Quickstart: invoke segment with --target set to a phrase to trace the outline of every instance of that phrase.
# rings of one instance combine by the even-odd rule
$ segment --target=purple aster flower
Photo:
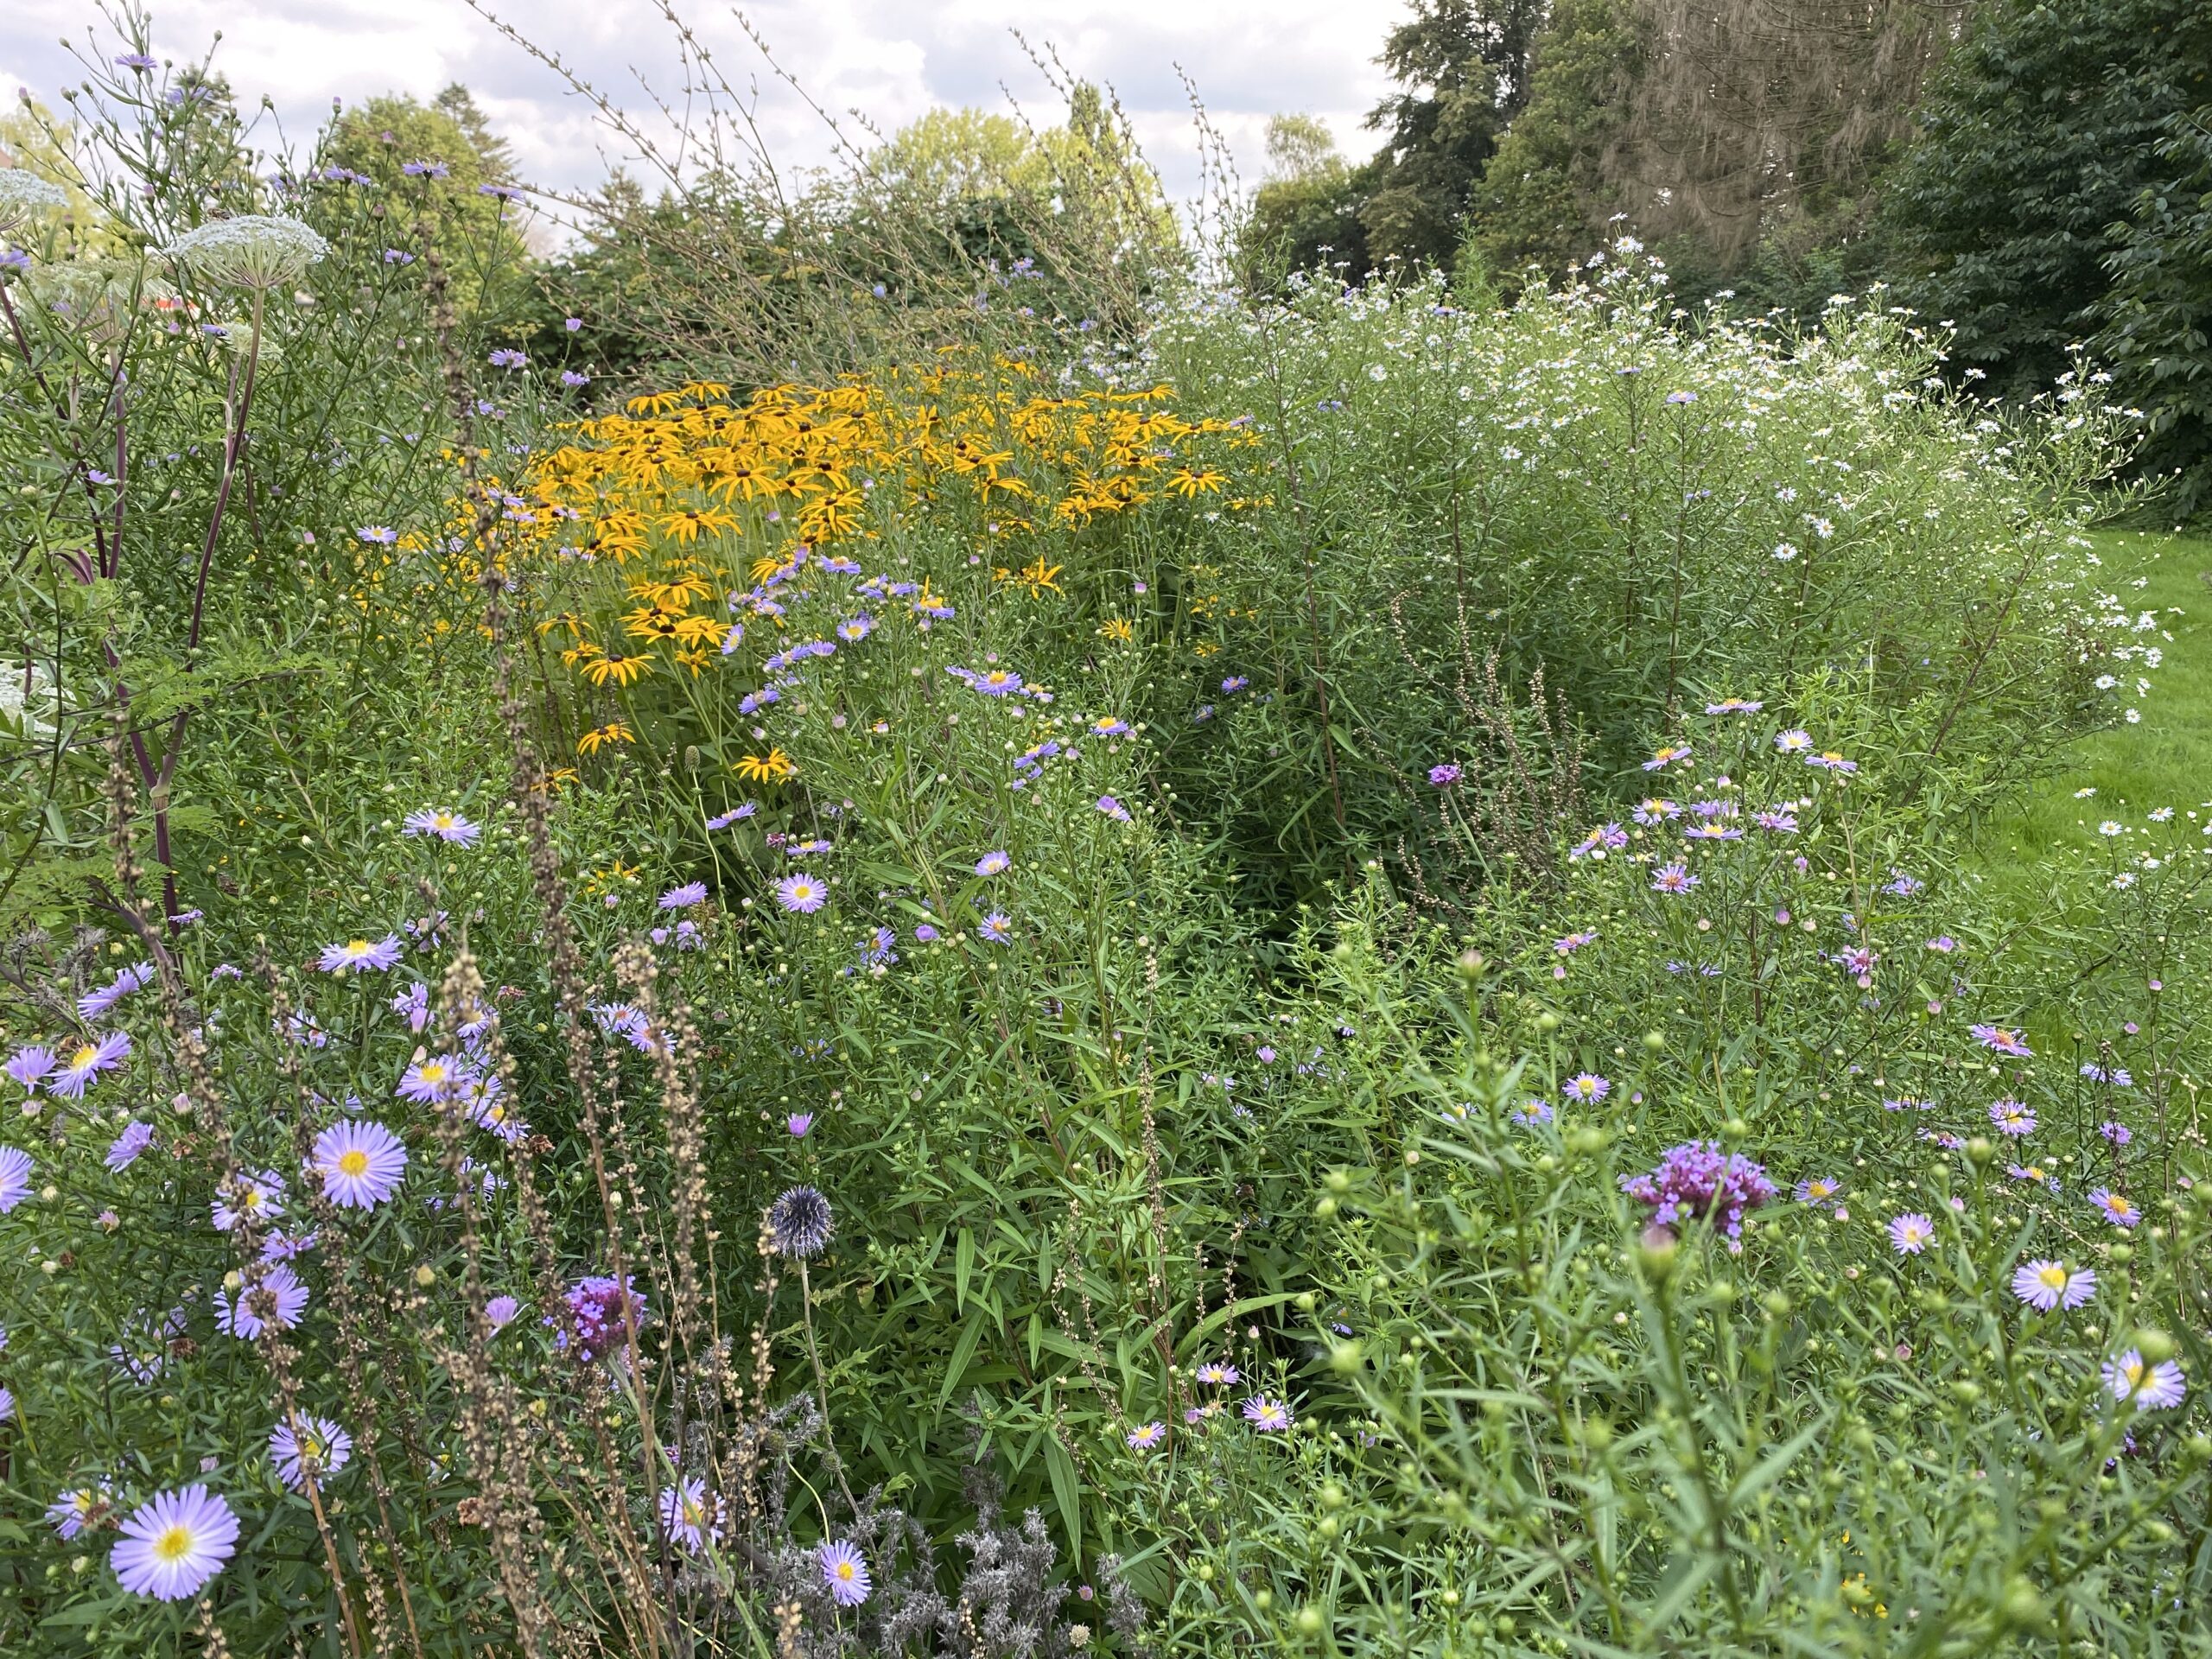
[[[1675,764],[1685,764],[1694,758],[1694,749],[1688,745],[1678,746],[1669,745],[1661,747],[1650,758],[1641,764],[1643,769],[1648,772],[1656,772]]]
[[[1195,1380],[1203,1384],[1216,1386],[1232,1386],[1242,1379],[1238,1367],[1225,1362],[1208,1362],[1198,1366],[1194,1373]]]
[[[754,815],[758,809],[755,803],[746,802],[732,810],[708,820],[705,827],[711,831],[722,830]]]
[[[1095,804],[1096,810],[1116,821],[1125,823],[1131,822],[1131,816],[1126,808],[1113,795],[1102,795]]]
[[[321,1489],[322,1478],[340,1470],[349,1462],[353,1441],[344,1427],[330,1419],[311,1415],[300,1418],[297,1430],[289,1423],[280,1424],[270,1435],[270,1451],[281,1482],[295,1491]]]
[[[818,1559],[823,1578],[833,1599],[840,1607],[855,1607],[867,1601],[872,1591],[872,1581],[861,1551],[849,1541],[841,1540],[824,1543],[819,1548]]]
[[[704,902],[709,893],[704,882],[694,881],[673,888],[659,895],[658,908],[666,911],[689,908]]]
[[[693,1477],[662,1490],[657,1508],[663,1529],[669,1539],[690,1553],[697,1553],[709,1541],[721,1541],[720,1502],[709,1495],[703,1478]]]
[[[2012,1281],[2012,1291],[2020,1301],[2045,1313],[2062,1306],[2070,1311],[2093,1300],[2098,1279],[2094,1269],[2069,1270],[2063,1262],[2044,1259],[2026,1262],[2017,1269]]]
[[[314,1144],[311,1170],[322,1178],[324,1195],[338,1207],[373,1208],[390,1198],[400,1183],[408,1159],[407,1150],[398,1136],[383,1124],[372,1122],[350,1121],[323,1129]]]
[[[150,981],[155,976],[150,963],[119,970],[107,985],[97,988],[79,1000],[77,1005],[79,1016],[88,1022],[101,1019],[120,1001]]]
[[[1813,767],[1846,775],[1855,773],[1859,769],[1858,762],[1846,759],[1837,752],[1824,752],[1818,754],[1807,754],[1804,764]]]
[[[1242,1414],[1255,1431],[1265,1433],[1285,1432],[1291,1427],[1293,1419],[1287,1402],[1273,1400],[1262,1394],[1248,1398],[1243,1404]]]
[[[1130,1431],[1125,1438],[1127,1445],[1133,1450],[1145,1451],[1155,1448],[1164,1441],[1166,1434],[1166,1427],[1163,1421],[1155,1420]]]
[[[289,1266],[280,1265],[270,1268],[258,1285],[249,1283],[239,1289],[233,1299],[219,1294],[215,1299],[218,1331],[247,1340],[257,1339],[268,1328],[288,1330],[297,1326],[308,1302],[309,1291]]]
[[[30,1178],[35,1165],[29,1154],[15,1147],[0,1146],[0,1214],[9,1213],[30,1193]]]
[[[24,1087],[28,1092],[35,1094],[40,1080],[54,1070],[56,1059],[53,1051],[41,1046],[28,1046],[16,1051],[6,1063],[4,1069],[6,1075]]]
[[[397,963],[404,949],[397,934],[387,934],[383,940],[374,943],[358,938],[323,947],[318,964],[325,971],[334,974],[386,970]]]
[[[446,1098],[459,1086],[474,1076],[451,1055],[439,1054],[410,1064],[404,1072],[396,1091],[398,1097],[420,1104],[435,1103]]]
[[[1990,1122],[2001,1134],[2015,1137],[2024,1136],[2035,1131],[2037,1121],[2033,1109],[2019,1101],[2005,1098],[1993,1103],[1987,1110]]]
[[[133,1120],[111,1143],[104,1159],[105,1166],[111,1172],[119,1173],[127,1168],[153,1144],[155,1133],[150,1124]]]
[[[1462,766],[1455,763],[1444,763],[1431,766],[1427,774],[1428,780],[1433,787],[1443,788],[1459,784],[1463,775]]]
[[[1802,728],[1791,728],[1777,734],[1775,740],[1775,747],[1783,753],[1803,753],[1810,751],[1812,744],[1810,734]]]
[[[1970,1027],[1970,1035],[1993,1052],[2013,1058],[2032,1058],[2033,1052],[2025,1042],[2023,1032],[1977,1022]]]
[[[587,373],[569,369],[563,369],[560,377],[561,382],[567,388],[578,389],[590,384],[592,377]]]
[[[1222,692],[1228,695],[1234,695],[1248,688],[1249,683],[1249,677],[1242,676],[1233,676],[1224,679],[1220,685]]]
[[[213,1224],[218,1231],[231,1231],[244,1219],[260,1225],[283,1215],[285,1184],[282,1177],[271,1170],[256,1175],[239,1172],[225,1183],[212,1203]]]
[[[1704,711],[1707,715],[1715,716],[1755,714],[1763,711],[1763,701],[1729,697],[1719,702],[1707,704]]]
[[[1654,874],[1650,886],[1652,890],[1674,894],[1686,893],[1701,884],[1701,878],[1689,872],[1681,861],[1670,861],[1662,866]]]
[[[1956,941],[1948,935],[1941,935],[1926,942],[1925,948],[1929,950],[1946,955],[1955,952],[1957,948]]]
[[[2149,1366],[2138,1351],[2131,1349],[2101,1367],[2103,1380],[2117,1401],[2125,1403],[2132,1399],[2136,1410],[2170,1408],[2180,1405],[2187,1394],[2184,1374],[2177,1363],[2171,1359]]]
[[[1127,721],[1117,717],[1102,715],[1092,720],[1087,728],[1091,735],[1103,738],[1111,738],[1128,734],[1132,729]]]
[[[810,914],[818,911],[827,903],[827,887],[817,878],[808,874],[799,873],[785,878],[776,884],[774,890],[778,903],[786,912]]]
[[[157,67],[156,60],[143,53],[116,56],[113,60],[116,66],[140,72],[150,71]]]
[[[914,931],[914,937],[918,943],[927,944],[934,941],[940,937],[939,930],[930,924],[925,923],[917,926]]]
[[[995,911],[985,916],[977,925],[977,934],[988,944],[1007,944],[1011,937],[1011,919],[1005,913]]]
[[[2101,1186],[2088,1192],[2086,1198],[2115,1225],[2124,1230],[2131,1230],[2140,1223],[2142,1211],[2125,1197]]]
[[[493,1332],[498,1332],[513,1320],[519,1313],[520,1303],[512,1295],[502,1294],[492,1298],[486,1302],[484,1311],[486,1322]]]
[[[1918,1212],[1910,1212],[1895,1217],[1887,1225],[1886,1230],[1893,1249],[1899,1255],[1919,1255],[1935,1238],[1935,1229],[1929,1216]]]
[[[405,265],[414,264],[416,256],[410,252],[400,249],[388,248],[382,252],[382,262],[389,265]]]
[[[2080,1067],[2080,1075],[2091,1081],[2120,1088],[2133,1088],[2132,1074],[2124,1068],[2106,1065],[2096,1062],[2088,1062]]]
[[[1652,1224],[1669,1229],[1691,1217],[1709,1217],[1738,1249],[1744,1214],[1772,1200],[1777,1191],[1762,1166],[1739,1154],[1724,1154],[1717,1142],[1692,1141],[1670,1148],[1650,1173],[1618,1178],[1620,1188],[1628,1197],[1653,1208]]]
[[[474,846],[481,835],[480,827],[451,810],[425,808],[411,813],[404,819],[403,833],[410,836],[428,835],[453,844],[467,847]]]
[[[194,1597],[234,1554],[240,1527],[237,1517],[225,1500],[196,1484],[175,1491],[160,1493],[122,1522],[122,1535],[111,1552],[111,1564],[124,1588],[132,1593],[175,1602]]]
[[[1001,850],[988,853],[975,865],[975,874],[983,877],[995,876],[1006,871],[1011,865],[1010,855]]]
[[[54,1096],[73,1099],[80,1098],[87,1086],[100,1074],[117,1066],[132,1052],[131,1041],[126,1033],[111,1033],[92,1042],[81,1044],[64,1052],[58,1066],[46,1079],[45,1089]]]
[[[393,1012],[405,1018],[412,1033],[418,1034],[426,1027],[429,1019],[427,987],[423,982],[414,982],[406,992],[394,995],[389,1005]]]
[[[379,525],[362,526],[356,530],[356,535],[363,542],[374,544],[389,545],[395,543],[397,538],[397,532],[391,527]]]
[[[1599,1075],[1585,1072],[1578,1074],[1568,1081],[1561,1092],[1569,1098],[1582,1103],[1593,1103],[1603,1101],[1611,1092],[1611,1085],[1609,1080]]]
[[[1570,849],[1570,861],[1578,861],[1592,858],[1602,859],[1607,853],[1626,847],[1629,839],[1627,832],[1618,823],[1608,823],[1592,830],[1589,835]]]
[[[446,178],[450,171],[446,164],[434,161],[418,160],[410,162],[403,165],[402,172],[407,176],[426,176],[433,178]]]
[[[803,1138],[808,1134],[815,1121],[812,1114],[801,1113],[791,1115],[786,1121],[787,1130],[794,1139]]]
[[[1800,1180],[1795,1190],[1795,1196],[1799,1203],[1809,1205],[1825,1205],[1836,1198],[1842,1192],[1843,1182],[1833,1178],[1822,1177]]]
[[[45,1517],[63,1541],[72,1541],[105,1513],[111,1499],[112,1491],[105,1480],[99,1487],[84,1487],[61,1492],[46,1509]]]
[[[1564,957],[1596,941],[1599,935],[1593,931],[1580,931],[1560,938],[1554,942],[1554,953]]]
[[[2128,1127],[2116,1121],[2108,1120],[2100,1124],[2099,1132],[2101,1136],[2115,1146],[2123,1147],[2129,1145],[2133,1137],[2132,1131]]]
[[[1531,1128],[1549,1125],[1555,1121],[1555,1111],[1549,1103],[1540,1097],[1532,1096],[1509,1112],[1509,1120],[1519,1128]]]
[[[1753,823],[1761,830],[1776,833],[1792,833],[1799,828],[1799,823],[1792,811],[1785,809],[1770,809],[1758,811],[1754,815]]]
[[[575,333],[580,331],[583,325],[583,321],[581,317],[571,316],[564,318],[563,326],[567,332]]]

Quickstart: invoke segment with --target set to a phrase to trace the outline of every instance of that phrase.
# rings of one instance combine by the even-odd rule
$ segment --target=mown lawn
[[[2012,808],[1992,818],[1976,839],[1986,877],[1999,893],[2010,886],[2008,872],[2024,872],[2062,843],[2078,842],[2087,823],[2166,805],[2183,813],[2212,806],[2212,636],[2203,619],[2212,609],[2212,538],[2115,531],[2097,537],[2114,589],[2139,610],[2156,610],[2171,639],[2149,696],[2139,703],[2143,719],[2077,740],[2061,751],[2052,772]],[[2086,787],[2096,791],[2091,798],[2076,795]]]

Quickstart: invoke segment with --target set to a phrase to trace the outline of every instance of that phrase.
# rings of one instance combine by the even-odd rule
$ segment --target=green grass
[[[2115,590],[2137,611],[2155,610],[2171,637],[2162,665],[2150,675],[2153,690],[2139,703],[2143,719],[2081,738],[2062,748],[2051,771],[2019,802],[1984,825],[1975,842],[1992,887],[2001,894],[2020,880],[2035,880],[2034,866],[2062,845],[2079,842],[2088,824],[2164,805],[2183,811],[2203,808],[2212,798],[2212,633],[2203,619],[2212,611],[2212,538],[2115,531],[2096,538]],[[2083,787],[2095,790],[2093,798],[2076,796]]]

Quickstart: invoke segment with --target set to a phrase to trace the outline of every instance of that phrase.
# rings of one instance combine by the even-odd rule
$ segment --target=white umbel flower
[[[0,168],[0,234],[11,233],[41,210],[67,206],[67,195],[60,187],[21,168]]]
[[[285,216],[244,215],[207,223],[179,236],[162,251],[164,256],[188,270],[215,283],[252,289],[273,289],[294,284],[310,265],[321,260],[329,250],[325,239],[301,221]]]

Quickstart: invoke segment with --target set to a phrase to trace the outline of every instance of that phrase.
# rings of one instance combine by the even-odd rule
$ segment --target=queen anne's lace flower
[[[297,219],[272,215],[245,215],[208,222],[181,235],[162,251],[181,267],[214,283],[264,291],[291,284],[329,251],[324,238]]]

